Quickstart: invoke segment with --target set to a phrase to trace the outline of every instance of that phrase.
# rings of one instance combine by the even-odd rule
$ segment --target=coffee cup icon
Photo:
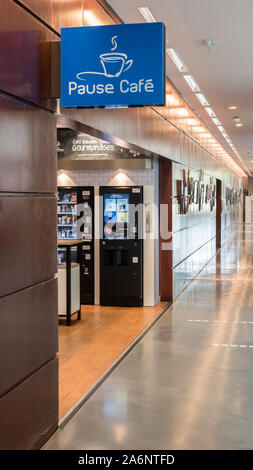
[[[117,77],[122,73],[126,71],[132,66],[133,62],[133,60],[127,60],[127,55],[123,53],[106,53],[100,55],[100,60],[104,70],[105,76],[110,77]]]

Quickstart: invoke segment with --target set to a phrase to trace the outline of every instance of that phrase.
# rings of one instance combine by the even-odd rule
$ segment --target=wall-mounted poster
[[[204,171],[205,170],[201,169],[199,171],[199,181],[202,181],[200,182],[204,181]]]
[[[207,184],[205,188],[205,204],[209,203],[208,202],[209,196],[209,185]]]
[[[187,181],[186,181],[188,188],[190,185],[190,171],[188,168],[187,173]]]
[[[193,201],[196,205],[198,203],[199,195],[199,183],[198,181],[194,181],[194,188],[193,197]]]
[[[150,203],[145,203],[145,211],[146,229],[146,233],[151,233],[152,223],[152,204]]]
[[[185,185],[186,183],[186,171],[187,170],[183,169],[183,181]]]
[[[188,196],[187,195],[184,199],[184,214],[187,214],[189,210],[190,197]]]
[[[192,177],[190,177],[189,185],[189,189],[188,193],[190,197],[190,201],[189,202],[190,204],[193,203],[194,199],[194,178]]]
[[[227,206],[230,205],[230,190],[227,186],[225,192],[226,204]]]
[[[205,185],[203,184],[199,185],[200,188],[199,193],[199,211],[201,211],[203,206],[204,200],[205,189]]]
[[[184,183],[182,180],[176,180],[177,199],[178,200],[179,208],[179,212],[180,214],[184,214],[184,192],[185,188]]]

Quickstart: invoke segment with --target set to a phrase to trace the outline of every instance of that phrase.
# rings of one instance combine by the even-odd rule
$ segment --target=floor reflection
[[[99,447],[105,449],[253,449],[253,410],[251,405],[253,400],[253,291],[252,287],[253,231],[245,227],[228,243],[221,250],[154,326],[68,424],[48,445],[47,449],[94,449]]]

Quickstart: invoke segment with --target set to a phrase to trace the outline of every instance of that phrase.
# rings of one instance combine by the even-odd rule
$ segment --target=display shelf
[[[74,238],[70,237],[72,238],[65,237],[67,238],[60,237],[59,236],[58,241],[60,240],[61,241],[69,241],[73,240],[74,241],[78,239]]]
[[[73,202],[69,201],[58,201],[57,204],[68,204],[77,205],[77,201],[71,201]]]
[[[71,316],[77,313],[80,318],[80,265],[76,263],[71,263],[69,269],[70,267],[70,273],[68,273],[70,277],[71,301],[69,315]],[[66,263],[64,264],[58,265],[58,316],[67,318],[67,306],[66,285],[67,267]]]
[[[58,271],[58,313],[60,317],[65,316],[67,325],[70,326],[72,314],[77,313],[78,315],[78,320],[81,320],[80,299],[80,267],[79,263],[71,263],[71,247],[76,246],[83,243],[82,240],[68,240],[64,239],[62,240],[58,239],[58,247],[64,247],[66,250],[66,262],[65,266],[60,264]]]
[[[64,212],[60,211],[56,213],[58,213],[58,215],[70,215],[77,216],[77,213],[76,212],[72,212],[68,211],[70,212]]]
[[[58,246],[63,246],[74,245],[72,246],[77,245],[83,243],[83,240],[76,239],[71,240],[65,239],[58,239]],[[67,241],[66,242],[66,243],[63,242]]]

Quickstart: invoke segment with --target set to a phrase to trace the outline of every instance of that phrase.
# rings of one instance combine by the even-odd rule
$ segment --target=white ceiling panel
[[[195,79],[236,147],[248,168],[253,172],[253,116],[253,59],[252,48],[253,26],[253,0],[112,0],[108,2],[125,23],[145,22],[137,7],[149,7],[156,19],[165,23],[166,29],[167,46],[176,50]],[[231,149],[209,117],[170,58],[166,58],[167,75],[177,88],[186,98],[227,150],[231,153]],[[243,127],[236,127],[233,116],[239,116]],[[213,39],[214,45],[209,48],[206,43],[207,39]],[[236,105],[239,109],[233,111],[227,108],[232,105]]]

